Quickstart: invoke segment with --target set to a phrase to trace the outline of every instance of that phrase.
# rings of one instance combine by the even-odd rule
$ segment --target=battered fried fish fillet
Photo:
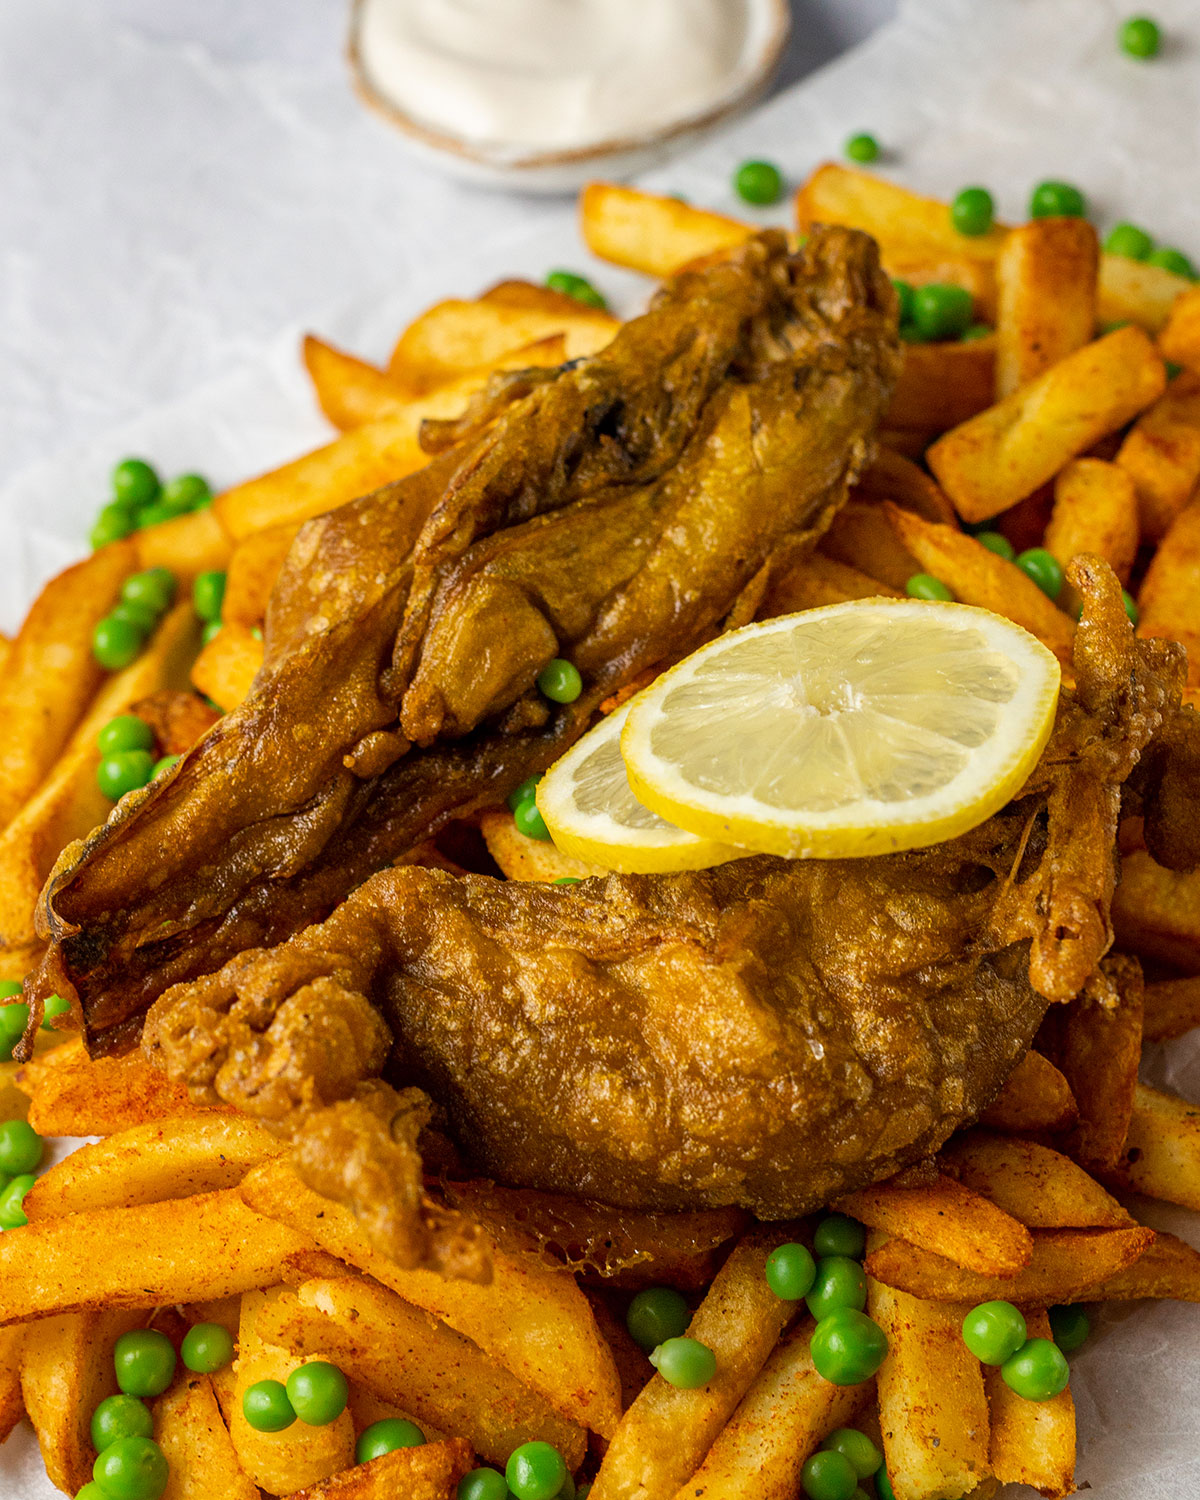
[[[372,873],[395,864],[451,817],[496,804],[531,774],[545,768],[586,727],[599,702],[650,666],[682,657],[729,621],[750,619],[775,564],[816,541],[863,463],[898,369],[895,296],[867,236],[834,228],[813,233],[802,256],[789,256],[782,234],[764,234],[718,265],[679,277],[597,357],[560,370],[507,377],[448,435],[457,444],[414,477],[308,524],[296,542],[268,611],[265,664],[253,692],[169,774],[122,802],[105,828],[63,854],[45,888],[38,925],[52,946],[30,996],[78,994],[91,1047],[100,1051],[134,1044],[146,1006],[168,985],[210,972],[249,947],[279,942],[328,914]],[[568,657],[581,671],[585,689],[577,703],[557,708],[535,691],[536,676],[552,657]]]
[[[348,1036],[393,1034],[386,1076],[405,1089],[423,1088],[447,1110],[458,1142],[479,1168],[502,1181],[658,1209],[737,1205],[768,1218],[792,1217],[930,1154],[993,1099],[1035,1033],[1048,1005],[1098,984],[1098,963],[1108,947],[1121,789],[1154,737],[1176,723],[1183,669],[1180,647],[1134,640],[1114,574],[1090,561],[1071,569],[1087,607],[1077,636],[1074,691],[1063,693],[1054,733],[1038,769],[1015,802],[973,831],[939,847],[859,860],[793,861],[754,856],[699,873],[598,878],[564,889],[410,868],[378,873],[322,923],[274,950],[245,954],[215,976],[168,991],[152,1009],[143,1045],[200,1099],[223,1100],[283,1125],[298,1120],[302,1171],[311,1184],[364,1212],[390,1253],[414,1253],[402,1196],[384,1223],[376,1173],[368,1200],[329,1135],[321,1102],[355,1093],[356,1053],[331,1075],[320,1071],[331,1016]],[[378,1151],[396,1155],[386,1123],[377,1128]],[[360,1136],[359,1163],[374,1154]],[[367,1085],[378,1108],[381,1084]]]

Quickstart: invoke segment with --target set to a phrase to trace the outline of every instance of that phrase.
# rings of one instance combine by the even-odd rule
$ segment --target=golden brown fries
[[[22,1356],[26,1332],[23,1326],[18,1325],[0,1332],[0,1443],[4,1442],[25,1414],[25,1409],[21,1388],[21,1376]]]
[[[89,1058],[81,1040],[73,1039],[25,1064],[18,1073],[19,1086],[30,1096],[29,1121],[40,1134],[51,1136],[108,1136],[144,1123],[185,1115],[210,1117],[219,1107],[193,1104],[184,1088],[168,1081],[165,1075],[135,1052],[118,1057]]]
[[[1117,322],[1130,321],[1153,335],[1163,330],[1178,299],[1192,287],[1190,280],[1159,267],[1118,255],[1104,254],[1101,258],[1098,295],[1098,320],[1102,328]]]
[[[1129,952],[1174,964],[1190,974],[1200,973],[1200,872],[1173,872],[1159,866],[1145,850],[1134,850],[1122,858],[1121,881],[1113,897],[1112,918],[1119,945]]]
[[[224,569],[229,558],[232,544],[229,536],[220,524],[212,507],[204,507],[193,512],[142,528],[130,539],[135,551],[137,569],[165,567],[180,579],[190,581],[200,572]]]
[[[963,1343],[961,1329],[964,1307],[935,1305],[868,1278],[868,1313],[887,1334],[889,1350],[877,1374],[880,1423],[887,1474],[897,1495],[909,1500],[935,1500],[969,1494],[989,1472],[989,1417],[980,1365]]]
[[[1118,465],[1094,458],[1079,458],[1066,465],[1055,478],[1053,510],[1044,535],[1044,545],[1064,568],[1080,552],[1103,556],[1123,583],[1127,582],[1138,550],[1139,530],[1137,494],[1129,474]]]
[[[995,370],[995,397],[1002,400],[1093,339],[1096,327],[1099,245],[1094,227],[1082,218],[1039,218],[1010,231],[996,259],[997,299]]]
[[[676,198],[657,196],[619,185],[599,182],[586,185],[579,198],[580,229],[585,245],[599,258],[658,277],[668,276],[690,262],[744,242],[754,231],[753,225],[693,207]]]
[[[1200,626],[1195,607],[1200,578],[1200,499],[1193,499],[1175,518],[1156,550],[1147,570],[1138,598],[1141,616],[1137,634],[1148,637],[1163,637],[1181,641],[1188,649],[1188,682],[1192,685],[1200,684]]]
[[[904,545],[881,504],[851,498],[842,506],[819,544],[820,553],[847,567],[854,568],[885,584],[896,593],[903,594],[908,579],[922,567]]]
[[[745,1237],[730,1255],[690,1322],[687,1335],[709,1346],[716,1358],[716,1375],[704,1386],[690,1390],[674,1387],[656,1374],[624,1415],[605,1456],[590,1497],[597,1500],[670,1500],[699,1466],[725,1424],[768,1359],[793,1309],[770,1291],[765,1278],[766,1259],[772,1248],[788,1237],[778,1226],[772,1234],[762,1230]]]
[[[1030,1401],[1016,1394],[1004,1381],[999,1367],[990,1367],[984,1375],[991,1421],[989,1467],[1000,1482],[1030,1485],[1050,1500],[1060,1500],[1074,1492],[1076,1429],[1074,1403],[1069,1388],[1045,1401]],[[1025,1314],[1028,1337],[1050,1340],[1053,1335],[1045,1312],[1032,1309]]]
[[[584,1460],[587,1434],[470,1341],[370,1279],[345,1277],[303,1282],[293,1294],[272,1301],[261,1309],[260,1323],[265,1339],[300,1356],[325,1355],[361,1386],[409,1413],[422,1426],[463,1435],[486,1461],[503,1465],[514,1448],[526,1441],[541,1440],[555,1445],[573,1470]]]
[[[1135,1222],[1128,1213],[1103,1187],[1071,1159],[1038,1143],[972,1129],[953,1138],[939,1156],[939,1164],[976,1192],[982,1194],[1029,1228],[1113,1228],[1127,1226]]]
[[[940,432],[970,419],[990,405],[994,398],[995,339],[989,337],[960,343],[903,344],[903,365],[885,421],[896,428]]]
[[[870,465],[860,475],[854,487],[855,498],[874,501],[891,500],[934,523],[956,524],[957,519],[950,501],[932,479],[919,465],[903,455],[885,447],[880,447]]]
[[[1164,1231],[1158,1231],[1155,1241],[1133,1264],[1088,1290],[1088,1301],[1133,1300],[1148,1298],[1200,1302],[1200,1252],[1182,1240]]]
[[[1159,334],[1158,343],[1164,359],[1194,371],[1200,371],[1200,289],[1193,285],[1174,300],[1164,327]]]
[[[166,1500],[208,1500],[217,1495],[222,1500],[259,1500],[259,1491],[240,1466],[208,1376],[184,1371],[174,1385],[153,1403],[155,1437],[170,1467]]]
[[[1145,1041],[1162,1041],[1175,1039],[1200,1025],[1200,976],[1154,982],[1146,985],[1144,992],[1143,1036]]]
[[[1115,461],[1132,479],[1137,494],[1140,531],[1144,540],[1158,543],[1193,496],[1200,476],[1200,374],[1185,372],[1172,379],[1163,395],[1138,419],[1125,438]]]
[[[567,877],[582,879],[606,873],[603,868],[577,859],[560,851],[550,842],[528,838],[517,829],[512,814],[507,811],[494,810],[483,814],[480,820],[480,829],[490,854],[506,878],[521,881],[551,882]]]
[[[941,1175],[928,1184],[911,1186],[885,1182],[844,1196],[832,1206],[876,1230],[903,1238],[985,1276],[1009,1276],[1026,1266],[1032,1255],[1032,1238],[1023,1224],[985,1197],[949,1177]]]
[[[829,604],[876,597],[900,597],[900,590],[873,578],[867,574],[823,555],[814,553],[802,559],[773,579],[758,611],[758,618],[764,619]]]
[[[442,1442],[395,1450],[293,1494],[284,1500],[401,1500],[454,1500],[459,1482],[471,1468],[473,1461],[469,1443],[457,1438]]]
[[[310,334],[305,336],[302,346],[302,358],[311,380],[320,409],[334,426],[344,431],[390,415],[403,402],[405,393],[386,372],[337,348]]]
[[[1139,1083],[1119,1168],[1119,1176],[1129,1187],[1148,1196],[1194,1209],[1200,1209],[1200,1109],[1173,1095],[1161,1092]]]
[[[243,625],[223,624],[218,633],[204,646],[192,667],[191,680],[196,689],[227,712],[242,702],[250,693],[254,679],[262,664],[264,651],[261,633]]]
[[[222,610],[223,623],[250,628],[262,625],[269,599],[286,556],[299,530],[299,524],[287,523],[250,534],[237,545],[229,560]]]
[[[1070,1127],[1077,1119],[1078,1109],[1069,1085],[1059,1070],[1040,1053],[1031,1049],[1013,1071],[1000,1094],[980,1117],[981,1124],[1002,1132],[1018,1134],[1056,1133]]]
[[[1154,345],[1139,328],[1128,326],[1116,330],[1059,361],[1046,372],[985,411],[941,437],[928,449],[927,460],[964,520],[983,521],[1025,498],[1055,475],[1065,465],[1144,410],[1163,393],[1166,371]]]

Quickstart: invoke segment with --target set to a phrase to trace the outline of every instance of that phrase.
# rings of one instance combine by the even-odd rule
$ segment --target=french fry
[[[1112,901],[1112,918],[1119,945],[1130,953],[1171,963],[1191,974],[1200,974],[1200,872],[1175,872],[1158,865],[1145,850],[1135,850],[1122,857],[1121,879]]]
[[[898,453],[886,448],[880,448],[871,464],[860,475],[853,489],[857,498],[872,501],[891,500],[931,522],[953,525],[957,524],[957,517],[948,499],[926,472],[916,463]]]
[[[996,258],[997,300],[995,378],[995,399],[1003,399],[1091,340],[1096,329],[1099,245],[1095,228],[1083,218],[1041,218],[1011,230]]]
[[[1134,1190],[1147,1196],[1193,1209],[1200,1209],[1200,1109],[1175,1096],[1139,1083],[1117,1173],[1121,1181]]]
[[[1064,568],[1076,554],[1090,553],[1103,557],[1126,584],[1137,554],[1139,531],[1137,494],[1129,474],[1118,465],[1094,458],[1079,458],[1066,465],[1055,478],[1053,511],[1042,543]]]
[[[556,314],[573,316],[579,311],[580,303],[578,299],[544,285],[517,278],[509,278],[495,284],[479,296],[478,301],[529,310],[534,309]]]
[[[404,400],[404,392],[386,372],[337,348],[310,334],[305,336],[302,347],[302,357],[311,380],[320,409],[336,428],[345,431],[391,415]]]
[[[818,1375],[808,1351],[813,1324],[807,1318],[780,1342],[717,1437],[708,1454],[693,1476],[680,1487],[673,1500],[741,1500],[749,1494],[769,1500],[789,1500],[800,1492],[800,1474],[805,1461],[832,1429],[849,1424],[865,1405],[873,1389],[870,1382],[857,1386],[837,1386]]]
[[[1078,1108],[1070,1087],[1060,1071],[1040,1053],[1031,1049],[1010,1075],[1001,1092],[980,1116],[980,1123],[1001,1132],[1016,1134],[1057,1133],[1073,1125],[1078,1116]]]
[[[328,1256],[315,1255],[311,1239],[248,1208],[235,1188],[130,1208],[98,1210],[30,1223],[0,1237],[0,1323],[6,1324],[59,1313],[94,1309],[151,1308],[164,1304],[222,1297],[275,1284],[287,1273],[320,1274],[330,1263]]]
[[[1190,687],[1200,686],[1200,628],[1194,606],[1196,591],[1200,586],[1200,499],[1194,499],[1179,513],[1160,542],[1149,564],[1138,598],[1140,617],[1137,633],[1144,637],[1164,637],[1182,642],[1188,651],[1188,683]]]
[[[132,544],[123,541],[111,544],[49,580],[31,607],[12,646],[0,686],[0,713],[8,731],[5,753],[0,766],[0,829],[9,823],[47,774],[106,675],[92,654],[92,630],[117,601],[124,579],[137,569]]]
[[[898,594],[903,594],[908,579],[921,570],[921,565],[906,548],[885,513],[883,506],[866,501],[850,499],[843,504],[819,544],[820,554],[880,581]]]
[[[772,1294],[765,1280],[766,1255],[787,1236],[777,1228],[773,1233],[762,1231],[748,1235],[734,1249],[690,1322],[687,1335],[709,1346],[716,1358],[716,1374],[704,1387],[688,1390],[672,1386],[656,1373],[623,1417],[605,1456],[591,1494],[593,1500],[670,1500],[698,1467],[770,1355],[790,1315],[790,1307]]]
[[[1192,287],[1191,281],[1162,268],[1122,256],[1104,253],[1101,257],[1099,279],[1097,316],[1101,328],[1116,322],[1130,321],[1154,336],[1164,329],[1179,298]]]
[[[1153,1243],[1154,1231],[1137,1225],[1109,1230],[1034,1230],[1033,1256],[1028,1266],[1011,1278],[984,1277],[898,1239],[890,1239],[868,1255],[867,1270],[877,1281],[928,1301],[973,1304],[1001,1298],[1022,1306],[1044,1307],[1077,1300],[1089,1288],[1131,1265]]]
[[[21,1372],[25,1330],[19,1326],[0,1331],[0,1444],[6,1440],[26,1412],[21,1387]]]
[[[258,1317],[264,1339],[299,1355],[326,1355],[350,1377],[381,1399],[406,1410],[421,1426],[463,1435],[487,1461],[504,1465],[513,1449],[524,1442],[538,1440],[557,1446],[572,1470],[583,1461],[587,1434],[470,1341],[370,1279],[306,1280],[293,1295],[265,1304]]]
[[[1154,982],[1145,986],[1144,997],[1143,1039],[1150,1042],[1176,1039],[1200,1025],[1200,976]]]
[[[579,197],[580,230],[585,244],[598,258],[660,278],[671,275],[687,263],[743,243],[755,232],[752,225],[688,205],[674,198],[651,194],[616,184],[597,182],[586,185]]]
[[[1134,1222],[1128,1213],[1103,1187],[1069,1157],[1035,1142],[972,1130],[953,1138],[940,1154],[939,1164],[976,1192],[984,1195],[1029,1228],[1112,1228],[1128,1226]]]
[[[24,1210],[30,1222],[83,1212],[161,1202],[235,1186],[251,1167],[280,1154],[286,1148],[262,1126],[246,1116],[215,1114],[145,1124],[79,1148],[41,1175],[26,1196]]]
[[[868,1277],[868,1313],[887,1334],[888,1351],[877,1375],[880,1425],[887,1473],[897,1496],[909,1500],[940,1500],[968,1495],[988,1473],[989,1417],[980,1365],[963,1344],[961,1326],[964,1309],[920,1300]]]
[[[353,1421],[347,1409],[333,1422],[318,1427],[299,1422],[279,1432],[260,1431],[248,1422],[242,1406],[248,1388],[263,1380],[275,1380],[283,1384],[297,1364],[297,1355],[267,1339],[262,1326],[264,1314],[277,1299],[291,1296],[284,1287],[247,1292],[242,1301],[235,1368],[236,1384],[229,1434],[238,1464],[252,1482],[273,1494],[281,1495],[313,1485],[349,1467],[354,1461]]]
[[[175,1385],[153,1403],[155,1438],[168,1462],[169,1474],[162,1500],[207,1500],[214,1495],[223,1500],[259,1500],[259,1491],[240,1466],[208,1376],[185,1372]]]
[[[920,569],[944,581],[961,602],[983,607],[1005,616],[1034,634],[1064,662],[1070,663],[1074,636],[1074,623],[1022,571],[984,546],[974,538],[951,527],[934,525],[890,502],[884,502],[883,510],[903,547],[917,559]]]
[[[306,1189],[286,1160],[257,1167],[243,1182],[241,1192],[251,1207],[314,1239],[323,1248],[366,1273],[473,1341],[567,1416],[608,1437],[620,1417],[619,1382],[611,1356],[598,1331],[586,1298],[570,1276],[546,1268],[531,1258],[515,1259],[495,1250],[492,1280],[488,1285],[444,1278],[429,1270],[403,1270],[373,1249],[350,1210]]]
[[[1182,1240],[1164,1231],[1158,1231],[1155,1240],[1133,1264],[1087,1290],[1082,1300],[1094,1301],[1160,1299],[1200,1302],[1200,1252]]]
[[[1065,465],[1144,410],[1163,393],[1166,369],[1152,342],[1140,329],[1127,325],[1073,353],[1001,401],[938,439],[928,450],[926,460],[965,521],[984,521],[1028,496]]]
[[[882,1183],[844,1195],[832,1206],[875,1230],[898,1236],[981,1274],[991,1276],[1010,1276],[1027,1266],[1032,1256],[1032,1239],[1027,1229],[1000,1207],[950,1177],[940,1176],[928,1185],[914,1186]]]
[[[412,1421],[421,1428],[427,1442],[438,1442],[444,1440],[447,1435],[428,1423],[417,1422],[412,1412],[381,1399],[373,1392],[352,1380],[349,1385],[348,1409],[352,1419],[356,1441],[366,1428],[381,1420],[396,1419]]]
[[[1030,1401],[1018,1395],[1005,1382],[998,1367],[989,1367],[984,1374],[991,1424],[988,1467],[1000,1482],[1029,1485],[1051,1500],[1062,1500],[1075,1491],[1076,1424],[1074,1403],[1069,1387],[1046,1401]],[[1026,1312],[1026,1326],[1030,1338],[1052,1339],[1048,1315],[1037,1309]]]
[[[394,1450],[362,1465],[358,1465],[290,1496],[285,1500],[399,1500],[454,1500],[458,1485],[472,1466],[473,1460],[469,1445],[459,1437],[444,1442]]]
[[[993,403],[996,340],[990,337],[958,343],[903,344],[903,360],[900,375],[884,420],[895,427],[944,431],[971,419]]]
[[[196,689],[228,711],[242,702],[250,694],[255,676],[262,666],[264,651],[261,635],[256,636],[249,627],[224,623],[218,633],[204,646],[192,667],[191,680]]]
[[[1194,284],[1180,293],[1171,304],[1169,315],[1159,335],[1158,344],[1164,359],[1200,373],[1200,288]]]
[[[552,843],[528,838],[517,829],[512,815],[506,811],[495,810],[484,813],[480,820],[480,830],[491,855],[507,879],[522,881],[552,882],[567,876],[582,879],[608,873],[604,868],[584,862],[558,850]]]
[[[220,570],[225,567],[231,552],[231,539],[220,523],[212,506],[206,506],[190,513],[142,528],[129,539],[135,550],[137,568],[165,567],[177,577],[186,581],[205,571]]]
[[[1115,461],[1134,482],[1137,497],[1140,531],[1145,540],[1158,543],[1193,496],[1200,477],[1200,374],[1185,371],[1171,380],[1163,395],[1140,416],[1125,438]]]
[[[253,533],[245,538],[236,546],[229,560],[222,610],[223,623],[251,628],[262,625],[270,597],[288,552],[299,530],[299,525],[289,523]]]
[[[876,597],[900,597],[900,591],[832,558],[814,553],[798,561],[771,582],[757,613],[757,619],[767,619],[829,604]]]

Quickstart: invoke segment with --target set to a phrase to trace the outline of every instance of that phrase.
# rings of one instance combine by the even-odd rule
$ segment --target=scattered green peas
[[[765,1272],[767,1283],[774,1294],[782,1300],[797,1301],[806,1296],[812,1288],[816,1275],[816,1264],[813,1256],[804,1245],[796,1242],[789,1242],[776,1247],[767,1258]]]
[[[129,507],[138,507],[150,504],[158,497],[161,487],[159,478],[152,466],[140,459],[128,458],[117,464],[112,473],[112,491],[116,502]]]
[[[297,1367],[288,1377],[285,1389],[293,1409],[301,1421],[311,1426],[325,1426],[337,1420],[345,1409],[348,1401],[348,1384],[342,1371],[328,1361],[314,1360]]]
[[[841,1307],[820,1319],[811,1337],[810,1353],[817,1372],[832,1383],[840,1385],[857,1384],[875,1374],[887,1354],[888,1340],[882,1328],[865,1314],[850,1307]]]
[[[109,1500],[158,1500],[166,1487],[169,1470],[165,1455],[152,1439],[142,1436],[128,1436],[119,1439],[107,1447],[96,1459],[93,1469],[93,1478]]]
[[[912,324],[920,341],[941,341],[958,339],[970,324],[973,304],[970,292],[964,288],[949,284],[931,283],[915,289],[913,293]]]
[[[960,342],[973,342],[990,337],[994,331],[992,327],[982,322],[970,323],[960,336]]]
[[[153,1418],[147,1406],[137,1397],[121,1394],[108,1397],[97,1406],[91,1418],[90,1433],[93,1446],[99,1453],[119,1439],[131,1436],[148,1438],[153,1436]]]
[[[1001,1365],[1001,1377],[1016,1394],[1030,1401],[1043,1401],[1051,1399],[1065,1389],[1069,1379],[1069,1366],[1063,1353],[1055,1343],[1047,1339],[1035,1338],[1029,1340]]]
[[[879,1500],[895,1500],[895,1493],[885,1467],[881,1466],[874,1478],[875,1490]]]
[[[280,1381],[268,1379],[254,1383],[247,1388],[243,1397],[243,1414],[250,1427],[261,1432],[280,1432],[290,1427],[296,1421],[296,1414],[289,1400],[285,1386]],[[363,1439],[374,1429],[368,1427],[360,1439],[360,1448]],[[360,1457],[359,1462],[367,1461]]]
[[[96,746],[102,756],[112,755],[134,750],[148,750],[153,744],[154,737],[150,726],[138,716],[129,714],[115,716],[100,730],[96,740]]]
[[[994,1300],[977,1305],[965,1315],[962,1326],[963,1340],[970,1352],[983,1363],[990,1365],[1001,1365],[1021,1348],[1027,1338],[1025,1318],[1013,1304],[1002,1300]]]
[[[188,1370],[199,1373],[211,1374],[229,1365],[234,1357],[234,1339],[224,1326],[214,1323],[200,1323],[192,1326],[184,1337],[181,1347],[182,1360]]]
[[[1071,184],[1055,180],[1047,180],[1037,184],[1032,193],[1030,203],[1030,217],[1034,219],[1049,217],[1086,217],[1086,201],[1082,192]]]
[[[203,644],[207,645],[220,634],[223,627],[221,621],[210,621],[204,625],[201,635]]]
[[[496,1470],[488,1467],[482,1467],[471,1471],[459,1482],[456,1493],[456,1500],[508,1500],[510,1492],[505,1477]]]
[[[893,279],[892,284],[897,296],[899,308],[899,322],[902,326],[912,323],[914,290],[910,283],[900,279]]]
[[[12,1119],[0,1123],[0,1172],[10,1178],[34,1172],[43,1160],[45,1147],[42,1137],[23,1119]]]
[[[527,837],[543,841],[550,841],[551,836],[534,799],[529,798],[518,805],[514,813],[514,821],[518,831]]]
[[[988,550],[1005,560],[1011,562],[1015,559],[1015,550],[1011,542],[1001,533],[993,531],[982,531],[975,534],[975,540]]]
[[[108,671],[118,671],[129,665],[139,654],[144,643],[145,635],[126,619],[115,618],[111,615],[98,622],[93,632],[92,643],[92,653],[98,664]]]
[[[34,1184],[36,1178],[31,1174],[22,1174],[12,1178],[0,1193],[0,1229],[9,1230],[23,1227],[29,1222],[23,1210],[24,1197]]]
[[[127,536],[135,529],[135,519],[132,511],[128,506],[114,502],[103,506],[89,534],[90,545],[95,550]]]
[[[769,206],[779,201],[783,193],[783,177],[778,168],[770,162],[759,160],[749,160],[739,165],[733,180],[735,191],[745,202],[759,206]]]
[[[356,1447],[356,1462],[363,1463],[403,1448],[419,1447],[425,1444],[425,1435],[415,1423],[403,1418],[385,1418],[370,1425],[360,1434]]]
[[[1091,1327],[1089,1318],[1085,1310],[1079,1304],[1050,1307],[1048,1315],[1054,1341],[1063,1353],[1069,1353],[1080,1347],[1089,1336]]]
[[[55,993],[47,997],[44,1003],[41,1029],[47,1031],[55,1031],[53,1022],[59,1015],[70,1013],[70,1004],[66,999]]]
[[[207,481],[200,475],[193,473],[186,473],[170,480],[162,488],[161,503],[177,515],[204,506],[211,498],[211,490]]]
[[[928,601],[953,601],[955,596],[946,584],[932,575],[919,572],[908,579],[905,586],[907,595],[911,598]]]
[[[1122,599],[1125,611],[1132,625],[1136,628],[1139,620],[1139,612],[1137,604],[1131,595],[1127,590],[1122,590]]]
[[[1056,558],[1044,548],[1032,548],[1024,551],[1015,558],[1015,565],[1022,571],[1053,601],[1058,598],[1063,586],[1064,578],[1062,567]]]
[[[1166,270],[1176,275],[1189,279],[1196,279],[1196,274],[1193,264],[1183,252],[1171,247],[1161,247],[1150,252],[1146,259],[1146,263]]]
[[[139,508],[135,513],[136,526],[140,529],[159,524],[175,518],[175,513],[160,501],[156,501],[151,504]]]
[[[582,691],[582,678],[577,668],[569,661],[556,657],[548,663],[537,676],[537,685],[540,692],[552,701],[561,704],[571,703],[579,697]]]
[[[707,1345],[688,1337],[676,1337],[666,1340],[650,1353],[650,1362],[670,1385],[683,1389],[695,1389],[708,1383],[716,1372],[716,1357]]]
[[[691,1312],[685,1300],[677,1290],[665,1286],[644,1289],[636,1294],[629,1305],[626,1317],[626,1326],[633,1340],[648,1354],[669,1339],[684,1335],[691,1318]]]
[[[76,1500],[111,1500],[107,1493],[93,1480],[84,1485],[77,1493]]]
[[[1105,239],[1103,248],[1107,253],[1140,261],[1145,260],[1154,248],[1154,242],[1151,236],[1139,227],[1127,222],[1122,222],[1114,226]]]
[[[546,285],[550,289],[566,295],[583,304],[601,310],[607,310],[607,303],[604,297],[585,277],[569,271],[559,270],[550,273],[546,279]]]
[[[992,227],[994,219],[994,201],[989,191],[983,187],[973,186],[962,189],[953,200],[950,211],[952,224],[959,233],[966,236],[975,237],[987,234]]]
[[[154,768],[153,758],[147,750],[132,750],[105,757],[98,764],[96,774],[97,784],[102,794],[111,801],[115,802],[128,792],[145,786],[152,779]]]
[[[157,624],[158,616],[154,611],[142,604],[133,604],[123,600],[116,604],[109,614],[108,619],[126,622],[131,625],[144,637],[149,636]]]
[[[814,1251],[817,1257],[845,1257],[853,1259],[861,1258],[865,1251],[866,1235],[864,1226],[853,1218],[839,1213],[832,1213],[821,1220],[814,1233]]]
[[[850,1308],[859,1311],[865,1306],[867,1290],[865,1272],[858,1261],[842,1255],[831,1255],[819,1258],[816,1262],[814,1282],[805,1299],[808,1308],[813,1317],[820,1320],[836,1310]]]
[[[157,616],[165,611],[173,601],[177,587],[177,582],[173,574],[166,568],[157,567],[136,573],[127,578],[122,586],[121,597],[126,602],[148,606]]]
[[[844,150],[847,158],[859,164],[869,164],[874,162],[880,157],[880,147],[876,138],[869,133],[863,132],[849,137],[845,144]]]
[[[154,763],[152,770],[152,779],[162,772],[168,770],[182,758],[180,754],[169,754],[162,757]]]
[[[1140,16],[1127,19],[1121,25],[1118,32],[1119,47],[1130,57],[1141,60],[1153,58],[1158,54],[1161,44],[1161,33],[1158,25],[1151,17]]]
[[[506,1466],[505,1475],[509,1488],[517,1500],[555,1500],[567,1477],[566,1464],[556,1447],[541,1441],[523,1443],[513,1451]]]
[[[152,1329],[139,1329],[127,1333],[118,1338],[114,1347],[114,1364],[118,1388],[126,1394],[143,1397],[160,1395],[166,1390],[174,1376],[176,1365],[176,1351],[164,1333]]]
[[[553,883],[559,886],[570,886],[582,883],[582,878],[576,877],[565,876],[556,878]]]
[[[867,1435],[854,1428],[839,1428],[828,1435],[821,1444],[822,1449],[840,1453],[849,1460],[859,1479],[870,1477],[879,1470],[883,1462],[883,1455]]]
[[[213,570],[200,573],[196,578],[193,587],[193,600],[196,613],[203,619],[209,622],[215,622],[220,620],[226,583],[226,572]]]
[[[805,1461],[801,1473],[801,1484],[809,1500],[851,1500],[858,1485],[858,1477],[854,1467],[846,1456],[835,1451],[823,1450],[813,1454]]]
[[[543,778],[543,773],[538,773],[528,778],[508,795],[507,804],[510,810],[514,812],[521,803],[534,797],[538,785]]]
[[[0,1004],[0,1060],[11,1060],[13,1049],[23,1035],[29,1019],[29,1006],[21,1000],[6,1004]],[[15,981],[2,981],[0,985],[0,1001],[22,994],[23,986]]]

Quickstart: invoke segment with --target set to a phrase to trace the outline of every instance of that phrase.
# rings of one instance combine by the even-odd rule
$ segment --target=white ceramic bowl
[[[597,176],[628,177],[695,143],[699,138],[754,103],[767,90],[781,58],[790,31],[790,8],[786,0],[749,0],[753,54],[736,83],[705,108],[651,132],[606,140],[579,149],[542,151],[468,140],[422,123],[380,93],[364,65],[358,40],[364,0],[352,0],[348,60],[356,92],[366,105],[399,131],[407,147],[416,155],[453,175],[485,186],[537,193],[571,192]]]

